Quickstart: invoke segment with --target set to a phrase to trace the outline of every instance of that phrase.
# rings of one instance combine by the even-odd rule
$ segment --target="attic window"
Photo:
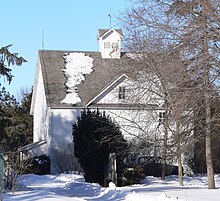
[[[119,86],[119,99],[125,99],[125,93],[126,89],[125,86],[121,86],[120,88]]]
[[[104,48],[110,48],[111,46],[110,42],[105,42],[104,44]]]
[[[159,112],[159,122],[163,123],[165,121],[166,113],[167,112]]]

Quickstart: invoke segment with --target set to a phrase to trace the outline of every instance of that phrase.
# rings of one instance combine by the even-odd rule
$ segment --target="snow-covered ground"
[[[3,201],[86,201],[94,200],[97,201],[166,201],[220,201],[220,175],[215,176],[217,189],[211,190],[207,190],[207,179],[205,176],[189,177],[185,177],[185,185],[182,187],[178,186],[178,178],[174,176],[167,177],[166,181],[161,181],[160,179],[152,177],[146,177],[142,184],[123,187],[115,187],[112,185],[107,188],[103,188],[96,184],[86,183],[82,176],[73,174],[49,175],[40,176],[31,174],[20,177],[18,188],[21,190],[15,192],[15,194],[9,193],[3,194]]]

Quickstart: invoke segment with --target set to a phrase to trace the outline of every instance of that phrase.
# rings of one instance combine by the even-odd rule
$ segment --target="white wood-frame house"
[[[141,135],[157,130],[158,122],[157,115],[152,116],[152,109],[158,114],[163,110],[158,103],[152,102],[149,94],[142,97],[144,101],[140,101],[141,90],[136,86],[136,78],[138,70],[138,62],[134,60],[131,53],[121,52],[121,42],[123,37],[122,30],[118,29],[100,29],[98,32],[99,52],[81,51],[39,50],[38,54],[31,107],[31,115],[33,115],[34,123],[33,144],[28,145],[19,150],[30,156],[38,156],[44,154],[49,156],[51,161],[51,173],[58,173],[61,171],[56,165],[57,158],[55,150],[63,148],[73,144],[72,129],[72,125],[80,114],[83,108],[98,109],[107,112],[121,127],[123,133],[128,137],[134,135]],[[76,78],[71,77],[74,70],[68,69],[69,66],[73,68],[81,66],[85,70]],[[89,72],[86,65],[90,65]]]

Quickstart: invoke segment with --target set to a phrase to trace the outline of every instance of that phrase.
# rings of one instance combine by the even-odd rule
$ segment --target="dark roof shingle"
[[[90,57],[94,59],[93,64],[93,71],[90,75],[85,75],[85,81],[81,82],[78,88],[79,95],[82,101],[80,105],[84,106],[96,96],[107,86],[123,74],[128,74],[131,78],[133,70],[135,66],[130,58],[129,58],[125,52],[120,59],[103,59],[100,52],[85,52],[79,51]],[[62,70],[65,68],[65,61],[63,57],[66,53],[76,52],[80,52],[78,51],[66,51],[44,50],[39,50],[39,56],[42,70],[44,85],[45,87],[46,99],[48,106],[53,107],[64,107],[68,105],[60,102],[65,98],[66,94],[66,88],[65,84],[67,80]]]
[[[99,39],[100,37],[103,36],[106,32],[111,31],[111,29],[98,29],[98,35],[97,35],[97,39]],[[122,29],[114,29],[115,31],[118,32],[120,35],[123,36],[123,32]],[[112,29],[113,30],[113,29]]]

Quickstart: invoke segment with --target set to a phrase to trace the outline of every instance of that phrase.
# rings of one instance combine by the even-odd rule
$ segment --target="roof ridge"
[[[59,50],[49,49],[45,50],[44,48],[44,50],[42,49],[37,50],[40,52],[77,52],[88,53],[92,52],[90,53],[101,53],[98,51],[93,50],[95,51],[92,50],[90,51],[82,50]]]

